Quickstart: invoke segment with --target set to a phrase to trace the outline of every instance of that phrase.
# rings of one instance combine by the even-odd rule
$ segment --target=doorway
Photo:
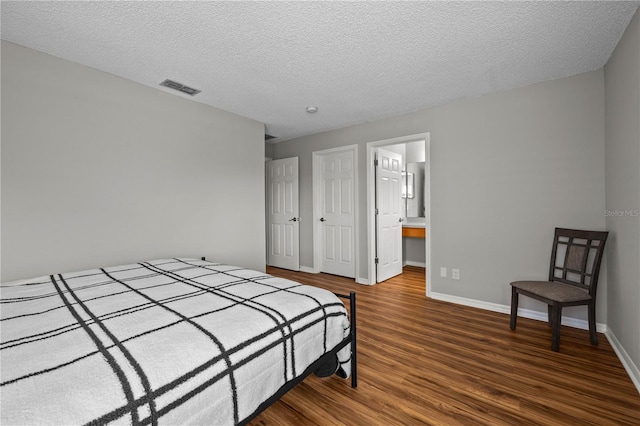
[[[404,264],[425,267],[426,295],[430,295],[431,272],[430,263],[430,237],[431,233],[430,212],[430,133],[423,133],[409,136],[371,142],[367,143],[367,254],[369,283],[374,284],[379,281],[378,276],[379,272],[376,264],[378,236],[376,210],[376,178],[375,159],[378,148],[389,149],[395,151],[402,150],[399,145],[414,146],[416,142],[420,142],[424,147],[422,154],[424,158],[414,158],[415,154],[405,155],[406,163],[422,163],[423,171],[420,172],[404,169],[403,201],[405,210],[403,219],[412,222],[411,226],[422,227],[424,231],[424,241],[420,238],[403,239],[403,247],[412,246],[420,250],[424,250],[424,263],[405,259]],[[413,182],[409,182],[407,173],[412,173]],[[418,218],[416,212],[420,213],[425,216]],[[415,182],[423,184],[421,189]],[[408,194],[408,190],[412,190],[413,194]],[[416,177],[421,180],[415,181]]]

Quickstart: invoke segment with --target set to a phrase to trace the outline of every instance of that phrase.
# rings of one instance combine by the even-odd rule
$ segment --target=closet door
[[[268,190],[267,194],[268,216],[268,222],[267,237],[268,241],[267,264],[276,267],[299,271],[299,230],[298,157],[275,160],[267,163],[267,174]]]
[[[321,254],[320,271],[336,275],[355,278],[355,198],[354,189],[355,185],[354,152],[350,150],[333,153],[328,153],[319,156],[318,176],[320,184],[319,204],[319,221],[321,245]]]

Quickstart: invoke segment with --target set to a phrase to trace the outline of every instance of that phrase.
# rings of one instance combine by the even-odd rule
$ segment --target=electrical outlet
[[[447,268],[445,267],[441,267],[440,270],[440,276],[446,278],[447,276]]]
[[[460,270],[458,269],[452,269],[452,279],[457,280],[461,279],[460,278]]]

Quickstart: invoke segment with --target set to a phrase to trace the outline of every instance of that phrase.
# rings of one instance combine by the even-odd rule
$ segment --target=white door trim
[[[374,261],[375,257],[375,192],[374,181],[375,177],[374,162],[374,150],[378,147],[413,142],[421,140],[425,140],[425,159],[426,163],[425,172],[425,201],[426,207],[425,211],[426,231],[425,241],[426,261],[426,294],[429,298],[431,294],[432,273],[431,260],[431,233],[432,229],[430,220],[431,204],[430,175],[431,166],[430,147],[430,133],[426,132],[389,139],[370,142],[366,143],[367,149],[366,155],[367,215],[367,255],[368,283],[372,285],[376,283],[376,270]]]
[[[316,151],[312,152],[312,166],[313,212],[312,216],[313,224],[313,273],[320,273],[320,269],[322,252],[321,224],[319,220],[321,216],[319,209],[321,202],[320,198],[322,195],[321,181],[319,178],[320,165],[321,157],[324,155],[351,151],[353,154],[354,166],[353,164],[354,176],[354,216],[355,220],[354,229],[354,234],[353,257],[355,265],[355,272],[356,280],[359,275],[359,228],[358,213],[359,209],[358,176],[359,172],[358,165],[358,144]]]

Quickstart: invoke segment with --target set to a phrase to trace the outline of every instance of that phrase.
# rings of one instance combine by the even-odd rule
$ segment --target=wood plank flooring
[[[334,377],[321,379],[311,375],[253,421],[252,425],[616,425],[640,425],[640,396],[604,335],[599,334],[599,347],[591,347],[587,330],[562,327],[559,354],[550,350],[550,328],[543,322],[519,318],[517,331],[510,331],[508,315],[428,299],[425,295],[424,268],[406,267],[402,275],[375,286],[360,285],[349,279],[323,274],[308,274],[272,268],[266,269],[269,273],[342,293],[355,290],[357,294],[358,360],[358,389],[352,389],[349,381]]]

